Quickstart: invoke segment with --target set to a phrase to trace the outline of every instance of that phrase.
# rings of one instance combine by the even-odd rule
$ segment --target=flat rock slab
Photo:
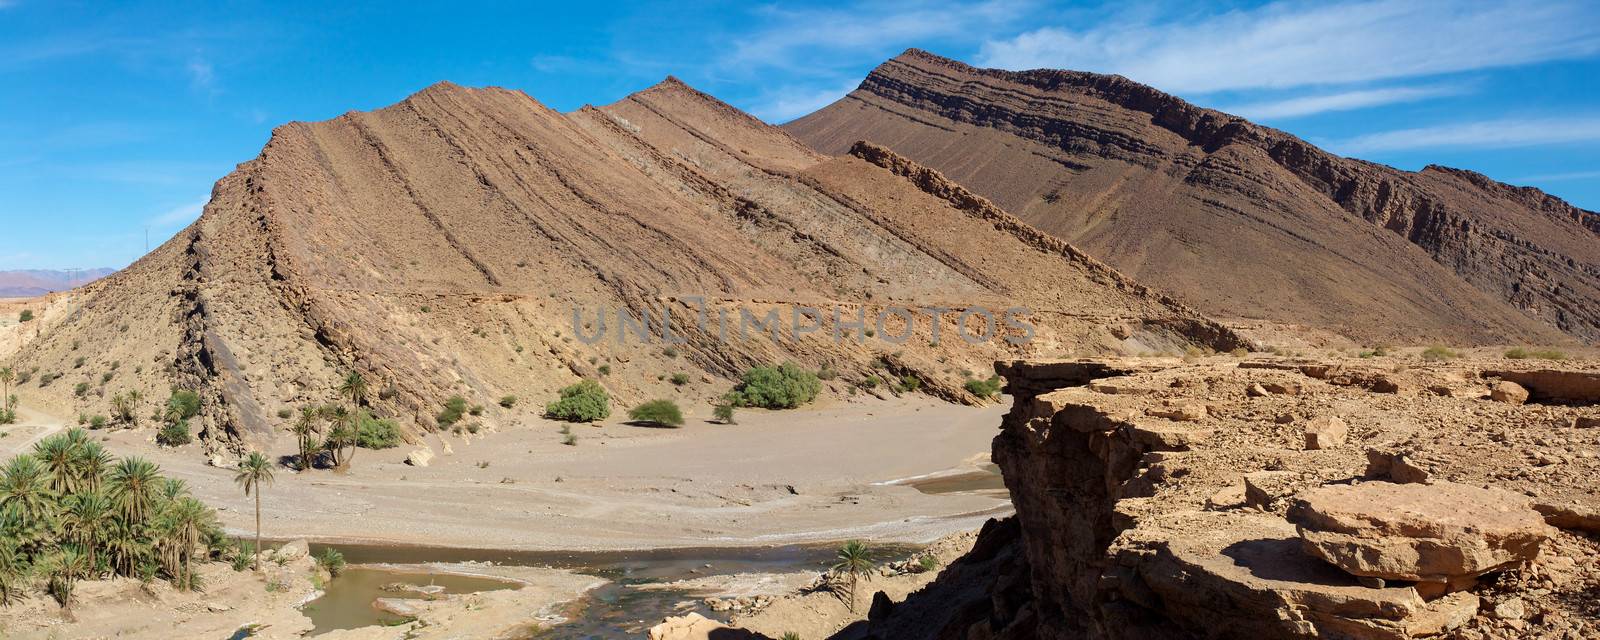
[[[1306,550],[1353,575],[1405,581],[1448,582],[1509,568],[1536,557],[1541,544],[1555,533],[1526,497],[1497,489],[1485,489],[1452,483],[1408,484],[1369,482],[1356,485],[1334,485],[1311,489],[1296,495],[1287,517],[1297,525]]]
[[[1477,612],[1479,599],[1466,592],[1427,602],[1412,586],[1367,587],[1355,578],[1306,553],[1293,525],[1271,515],[1209,513],[1178,514],[1150,532],[1148,544],[1153,551],[1137,562],[1142,580],[1159,598],[1166,614],[1192,630],[1231,629],[1234,637],[1312,637],[1362,639],[1402,639],[1441,633],[1463,624]]]

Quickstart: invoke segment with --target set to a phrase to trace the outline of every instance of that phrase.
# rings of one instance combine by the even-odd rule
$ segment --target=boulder
[[[762,637],[748,631],[731,627],[725,624],[706,618],[698,613],[691,612],[685,615],[664,618],[662,622],[649,629],[649,640],[734,640],[756,640]]]
[[[397,616],[411,618],[417,617],[421,612],[417,601],[403,598],[376,598],[371,605],[377,610]]]
[[[1498,489],[1485,489],[1443,481],[1426,485],[1371,482],[1354,485],[1330,485],[1305,491],[1295,496],[1287,517],[1298,526],[1306,551],[1354,575],[1406,581],[1459,583],[1459,579],[1510,568],[1537,557],[1541,544],[1555,533],[1525,497]]]
[[[1305,448],[1309,450],[1331,449],[1345,444],[1348,434],[1348,428],[1345,422],[1338,417],[1326,416],[1307,421],[1304,434]]]
[[[423,447],[412,451],[406,457],[405,462],[413,466],[420,467],[427,467],[435,455],[430,447]]]
[[[1261,383],[1261,388],[1269,393],[1281,395],[1299,395],[1302,391],[1302,386],[1300,383],[1291,381],[1269,381]]]
[[[1431,477],[1430,472],[1411,459],[1406,452],[1376,448],[1365,451],[1368,465],[1364,473],[1364,478],[1374,480],[1384,480],[1396,483],[1427,483]]]
[[[273,552],[273,557],[286,560],[296,560],[310,555],[308,542],[304,539],[296,539],[282,545]]]
[[[1528,400],[1529,392],[1522,386],[1510,381],[1501,381],[1494,384],[1490,389],[1489,395],[1491,400],[1516,405],[1524,404]]]

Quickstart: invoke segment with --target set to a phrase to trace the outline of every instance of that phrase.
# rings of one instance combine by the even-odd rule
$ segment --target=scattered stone
[[[1366,453],[1368,465],[1364,473],[1366,479],[1385,480],[1396,483],[1427,483],[1431,477],[1429,471],[1419,466],[1403,452],[1389,451],[1381,449],[1369,449]]]
[[[416,467],[427,467],[435,455],[430,447],[422,447],[407,454],[405,461],[406,463]]]
[[[1147,411],[1151,415],[1176,421],[1193,422],[1204,420],[1208,415],[1207,407],[1203,403],[1193,402],[1188,402],[1162,407],[1153,408]]]
[[[1492,612],[1495,617],[1502,620],[1521,620],[1526,617],[1526,607],[1524,601],[1520,598],[1511,598],[1494,606]]]
[[[1276,507],[1279,500],[1294,494],[1298,489],[1301,482],[1301,476],[1295,472],[1270,470],[1251,473],[1244,476],[1244,501],[1246,505],[1269,511]]]
[[[287,560],[296,560],[310,555],[308,541],[304,539],[297,539],[286,543],[273,552],[275,558]]]
[[[1344,445],[1348,435],[1348,428],[1345,422],[1338,417],[1326,416],[1313,419],[1306,424],[1304,436],[1305,448],[1311,450],[1328,449]]]
[[[1285,395],[1299,395],[1302,391],[1301,383],[1289,381],[1270,381],[1261,384],[1262,389],[1272,394]]]
[[[1510,381],[1501,381],[1494,384],[1490,389],[1490,400],[1516,405],[1523,405],[1529,397],[1529,392],[1522,386]]]
[[[1555,533],[1526,498],[1506,491],[1442,482],[1427,485],[1372,482],[1355,485],[1329,485],[1297,494],[1287,516],[1298,526],[1307,551],[1354,575],[1378,577],[1393,580],[1445,582],[1464,576],[1476,576],[1513,567],[1536,557],[1541,544]]]
[[[1251,383],[1246,390],[1246,395],[1250,397],[1263,397],[1268,395],[1268,391],[1259,383]]]

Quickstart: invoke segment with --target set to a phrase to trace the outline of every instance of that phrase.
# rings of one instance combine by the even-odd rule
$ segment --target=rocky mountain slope
[[[823,153],[841,153],[862,138],[887,146],[964,184],[1042,230],[1063,238],[1142,282],[1166,291],[1209,314],[1330,328],[1361,341],[1558,342],[1569,336],[1592,343],[1600,340],[1600,216],[1533,189],[1508,186],[1471,172],[1432,166],[1414,173],[1330,154],[1290,135],[1192,104],[1122,77],[1058,70],[1015,72],[977,68],[914,49],[879,66],[848,96],[784,128]]]
[[[845,157],[823,157],[782,132],[670,78],[613,105],[561,114],[516,91],[437,84],[389,108],[277,128],[261,154],[218,182],[200,220],[155,251],[112,277],[53,299],[23,345],[0,358],[32,376],[21,388],[26,401],[74,413],[104,414],[110,396],[130,388],[158,401],[174,386],[200,390],[205,408],[201,428],[212,445],[248,446],[283,436],[289,408],[330,399],[346,370],[366,375],[376,411],[416,430],[430,429],[444,399],[457,394],[487,408],[481,419],[492,428],[533,414],[561,387],[583,378],[600,380],[624,407],[657,396],[681,399],[693,417],[752,365],[789,361],[837,373],[827,384],[832,396],[887,393],[888,381],[914,376],[924,391],[954,401],[977,401],[962,388],[966,371],[981,372],[997,357],[1239,347],[1234,333],[1023,223],[936,173],[883,149],[864,144]],[[1028,308],[1012,319],[1034,327],[1033,341],[1013,345],[1023,329],[959,310]],[[618,311],[654,319],[651,341],[621,333]],[[741,330],[744,313],[761,322],[769,311],[780,321],[779,331]],[[936,325],[926,313],[893,313],[894,308],[953,308]],[[665,343],[661,317],[670,310],[677,343]],[[505,394],[524,399],[512,410],[495,406]],[[792,315],[801,306],[817,309],[819,318]],[[709,323],[694,322],[703,304]]]
[[[0,271],[0,297],[32,297],[66,289],[88,283],[114,272],[112,268],[96,268],[70,271],[62,270],[16,270]]]

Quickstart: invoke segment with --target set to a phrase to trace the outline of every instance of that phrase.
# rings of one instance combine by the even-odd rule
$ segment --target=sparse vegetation
[[[1504,357],[1510,359],[1533,359],[1556,360],[1564,360],[1567,358],[1566,354],[1560,351],[1551,349],[1535,349],[1531,350],[1519,347],[1505,351]]]
[[[462,397],[458,395],[449,398],[444,404],[444,410],[437,417],[437,422],[441,428],[450,427],[460,420],[466,412],[468,408],[466,400]]]
[[[111,398],[112,416],[118,422],[132,426],[137,426],[139,406],[143,398],[142,393],[134,388],[124,392],[116,394]]]
[[[103,429],[108,423],[108,419],[106,416],[97,414],[89,418],[89,428],[95,430]]]
[[[1419,356],[1426,361],[1442,361],[1462,357],[1461,353],[1443,346],[1436,345],[1426,348]]]
[[[498,402],[499,405],[507,409],[513,408],[518,399],[515,395],[505,395]]]
[[[0,368],[0,425],[11,424],[16,421],[15,398],[10,393],[10,387],[17,379],[16,372],[10,367]]]
[[[91,386],[88,382],[79,382],[74,387],[74,396],[81,398],[85,397]]]
[[[34,312],[30,309],[23,309],[19,314],[18,319],[19,323],[24,323],[32,321],[34,318]]]
[[[170,421],[189,419],[199,414],[201,402],[199,396],[195,391],[183,390],[174,390],[166,403],[166,419]]]
[[[188,420],[179,420],[164,424],[157,434],[156,439],[157,443],[163,446],[176,447],[188,444],[192,441]]]
[[[562,441],[564,445],[572,446],[576,446],[577,442],[577,436],[569,433],[565,435]]]
[[[469,408],[468,413],[474,417],[481,416],[484,412],[485,408],[481,405],[474,405]]]
[[[924,555],[919,558],[917,565],[921,572],[929,572],[937,569],[939,565],[938,559],[931,555]]]
[[[682,386],[686,384],[690,381],[689,374],[680,372],[672,374],[670,381],[676,386]]]
[[[774,367],[766,366],[755,367],[745,372],[739,385],[727,396],[735,405],[773,409],[791,409],[811,402],[820,391],[821,385],[817,375],[803,369],[791,362]]]
[[[396,447],[400,443],[401,439],[398,425],[392,420],[375,418],[363,410],[360,416],[356,437],[357,446],[369,449],[384,449]]]
[[[323,550],[315,559],[317,565],[328,572],[333,577],[337,577],[345,570],[347,563],[342,553],[330,547]]]
[[[993,376],[985,380],[969,379],[965,381],[964,388],[970,393],[981,398],[988,399],[992,399],[998,396],[1002,387],[1002,379],[998,376]]]
[[[880,384],[881,380],[878,375],[870,375],[861,381],[860,387],[868,390],[876,388]]]
[[[897,391],[902,392],[914,392],[920,389],[922,384],[921,379],[913,375],[908,374],[902,376],[897,386]]]
[[[561,389],[559,399],[546,407],[546,416],[555,419],[577,422],[590,422],[607,418],[610,414],[609,395],[599,384],[591,380],[585,380]]]
[[[723,424],[730,425],[737,424],[734,417],[735,409],[733,404],[724,402],[716,405],[713,412],[714,418]]]
[[[684,419],[681,411],[675,402],[665,399],[657,399],[640,404],[629,411],[629,418],[635,422],[677,427],[683,425]]]
[[[612,369],[609,364],[599,365],[598,370],[599,374],[603,376],[610,374]]]

